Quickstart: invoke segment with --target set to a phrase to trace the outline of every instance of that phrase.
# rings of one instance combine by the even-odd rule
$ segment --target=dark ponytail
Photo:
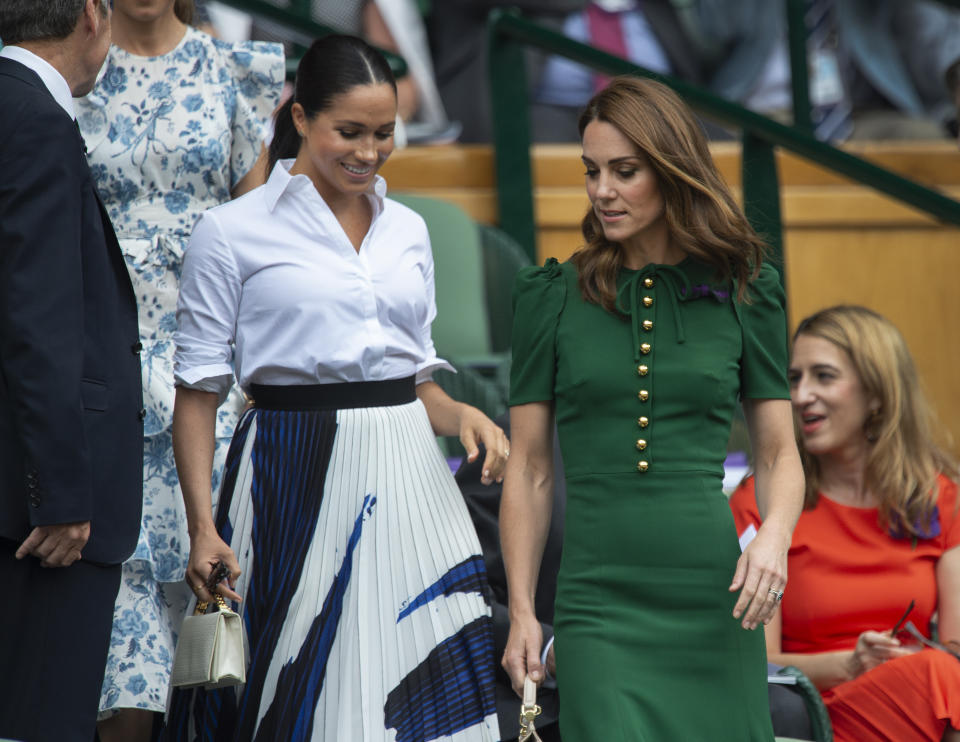
[[[273,170],[274,165],[278,160],[296,157],[300,146],[300,138],[292,118],[292,107],[295,99],[292,94],[274,114],[274,133],[268,149],[268,173]]]
[[[293,94],[276,112],[274,118],[274,133],[268,151],[268,172],[272,170],[278,160],[296,157],[300,147],[300,137],[293,122],[292,107],[295,102],[302,106],[308,120],[329,108],[334,98],[358,85],[388,83],[396,93],[396,82],[387,62],[379,52],[361,39],[352,36],[333,34],[315,40],[302,58],[298,66]]]

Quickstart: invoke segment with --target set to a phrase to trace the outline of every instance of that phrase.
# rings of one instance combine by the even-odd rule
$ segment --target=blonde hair
[[[592,98],[578,121],[581,140],[588,123],[602,121],[613,125],[648,158],[656,174],[658,187],[664,202],[664,214],[672,241],[685,252],[715,267],[720,278],[737,280],[739,300],[745,300],[747,284],[758,275],[767,246],[755,233],[729,191],[712,158],[700,126],[689,109],[671,89],[655,81],[622,75],[613,79],[607,87]],[[617,274],[623,263],[622,246],[606,240],[600,221],[591,207],[583,218],[581,226],[585,244],[570,258],[578,270],[580,289],[585,299],[603,305],[608,311],[615,312]]]
[[[879,400],[879,409],[864,420],[864,435],[871,443],[866,463],[865,486],[879,497],[881,523],[904,535],[924,537],[932,520],[937,498],[937,475],[943,473],[955,478],[957,462],[942,443],[945,436],[921,388],[917,372],[903,336],[891,322],[874,311],[861,306],[836,306],[819,311],[801,321],[794,335],[794,342],[801,335],[817,337],[829,341],[847,354],[858,376],[867,398]],[[805,450],[801,439],[799,446],[806,476],[805,508],[812,508],[817,502],[820,479],[818,460]]]

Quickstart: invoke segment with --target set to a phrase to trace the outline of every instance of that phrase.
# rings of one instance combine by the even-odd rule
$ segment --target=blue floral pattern
[[[144,496],[140,540],[131,561],[125,565],[101,701],[101,711],[130,707],[164,710],[173,647],[171,636],[178,627],[185,606],[164,600],[163,590],[183,579],[189,547],[184,509],[173,459],[170,431],[174,396],[173,364],[175,315],[183,252],[197,217],[205,210],[228,200],[232,189],[255,163],[267,133],[269,116],[279,100],[285,69],[281,45],[258,42],[227,44],[189,27],[181,43],[168,54],[148,59],[112,46],[94,90],[77,104],[78,121],[88,149],[92,174],[119,238],[138,300],[142,352],[141,357],[145,407]],[[245,402],[236,388],[218,411],[213,493],[217,492],[220,474],[234,425]]]

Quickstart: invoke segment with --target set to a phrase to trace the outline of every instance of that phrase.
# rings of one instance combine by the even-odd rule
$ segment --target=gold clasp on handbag
[[[525,678],[523,702],[521,706],[520,719],[520,728],[518,738],[518,742],[543,742],[536,731],[534,723],[535,718],[542,713],[542,708],[536,702],[536,685],[529,677]]]
[[[194,615],[198,616],[203,615],[209,610],[209,601],[202,601],[198,600],[195,608]],[[223,611],[227,611],[231,610],[224,600],[223,596],[218,593],[214,593],[215,601],[217,605],[217,609]]]

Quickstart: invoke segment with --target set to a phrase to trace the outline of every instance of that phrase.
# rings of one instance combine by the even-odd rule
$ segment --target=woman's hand
[[[865,631],[859,635],[856,646],[849,658],[846,666],[852,679],[876,667],[890,659],[911,654],[916,650],[903,647],[899,641],[887,632]]]
[[[730,591],[742,590],[733,610],[733,618],[742,619],[743,628],[752,630],[762,623],[769,623],[779,605],[777,595],[783,591],[787,581],[787,555],[790,543],[790,534],[783,535],[763,525],[738,560]]]
[[[543,641],[542,629],[534,614],[530,613],[519,618],[511,618],[509,634],[501,665],[510,677],[512,687],[519,697],[523,697],[524,681],[527,675],[539,685],[544,680],[544,669],[540,659]]]
[[[503,476],[509,454],[509,442],[503,430],[478,409],[464,404],[460,418],[459,438],[467,453],[467,461],[474,462],[480,453],[478,444],[482,442],[486,450],[486,455],[482,467],[481,482],[486,485],[503,481]]]
[[[235,555],[228,545],[215,532],[202,532],[191,537],[190,556],[185,578],[199,601],[211,602],[214,597],[205,585],[215,565],[220,561],[230,570],[225,582],[219,582],[214,591],[225,598],[239,602],[242,597],[233,590],[241,571]]]

